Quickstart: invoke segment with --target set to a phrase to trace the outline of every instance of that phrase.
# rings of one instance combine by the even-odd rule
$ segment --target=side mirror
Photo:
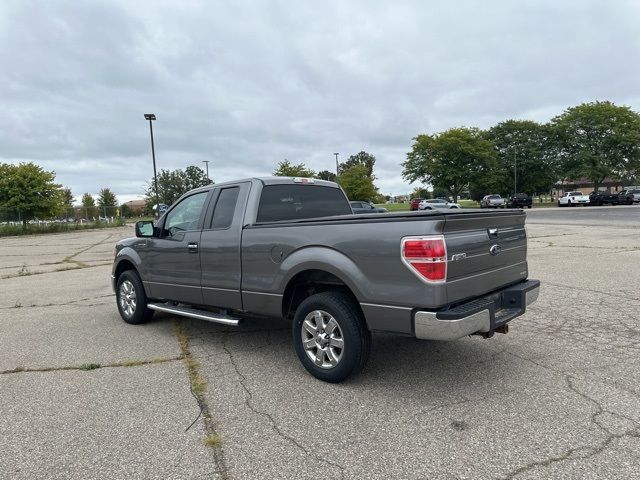
[[[136,222],[135,227],[136,237],[153,237],[154,231],[154,225],[153,221],[144,220]]]

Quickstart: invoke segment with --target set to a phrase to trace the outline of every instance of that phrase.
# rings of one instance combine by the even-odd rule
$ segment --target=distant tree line
[[[470,192],[471,197],[476,199],[487,193],[509,193],[516,190],[530,194],[548,192],[558,180],[588,178],[597,190],[604,180],[609,177],[632,183],[640,174],[640,115],[626,106],[619,106],[607,101],[581,104],[570,108],[544,125],[528,120],[506,120],[487,130],[463,127],[454,128],[435,134],[422,134],[415,137],[411,150],[402,164],[404,179],[429,184],[436,190],[445,191],[456,200],[462,192]]]
[[[30,220],[39,219],[49,219],[57,217],[68,217],[74,206],[74,197],[70,188],[66,188],[55,182],[56,172],[46,170],[31,162],[17,164],[0,164],[0,218],[4,220],[9,219],[22,222],[24,229]],[[85,193],[82,198],[82,205],[91,208],[88,212],[88,218],[102,214],[96,208],[101,206],[105,212],[107,207],[112,217],[118,204],[116,196],[108,187],[100,190],[97,205],[91,194]]]

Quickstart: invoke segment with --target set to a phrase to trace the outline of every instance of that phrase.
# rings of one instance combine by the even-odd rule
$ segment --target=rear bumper
[[[525,313],[527,306],[537,300],[539,293],[540,282],[536,280],[528,280],[485,296],[477,298],[451,309],[436,311],[417,311],[414,315],[414,329],[416,338],[434,340],[454,340],[475,333],[488,333]]]

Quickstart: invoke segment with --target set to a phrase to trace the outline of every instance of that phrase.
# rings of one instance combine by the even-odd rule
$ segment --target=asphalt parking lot
[[[0,238],[0,478],[296,478],[506,478],[639,478],[640,467],[640,206],[532,210],[528,214],[530,276],[544,282],[538,302],[512,324],[511,333],[486,340],[476,337],[445,343],[375,334],[371,361],[360,377],[339,385],[321,383],[305,373],[292,348],[288,326],[279,321],[250,320],[235,328],[158,315],[148,325],[130,326],[120,320],[108,281],[114,241],[133,234],[133,227],[44,236]],[[202,440],[208,436],[221,442],[207,447]],[[196,381],[203,394],[191,394]],[[202,409],[205,413],[187,430]]]

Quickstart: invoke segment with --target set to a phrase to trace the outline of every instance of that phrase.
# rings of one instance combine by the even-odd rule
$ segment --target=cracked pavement
[[[485,340],[475,336],[454,342],[431,342],[380,334],[374,335],[370,364],[359,377],[335,386],[311,378],[299,363],[292,346],[289,326],[280,320],[250,319],[235,328],[186,319],[179,320],[189,338],[189,350],[208,386],[203,396],[211,425],[200,418],[188,432],[184,431],[200,412],[191,390],[171,315],[157,314],[147,326],[130,326],[120,321],[109,284],[109,266],[114,240],[132,234],[132,228],[0,240],[0,294],[0,372],[16,369],[48,369],[94,363],[103,365],[160,359],[164,362],[90,370],[64,370],[0,374],[0,478],[296,478],[484,478],[507,479],[556,478],[637,478],[640,474],[640,269],[640,223],[616,209],[604,226],[593,227],[590,209],[567,209],[560,214],[536,212],[528,223],[530,276],[543,281],[540,297],[524,316],[513,321],[510,333]],[[89,267],[17,277],[23,264],[33,271],[44,271],[69,257]],[[204,447],[201,439],[213,429],[223,440],[218,450]],[[607,216],[607,206],[595,213]],[[634,213],[639,207],[624,207]]]

